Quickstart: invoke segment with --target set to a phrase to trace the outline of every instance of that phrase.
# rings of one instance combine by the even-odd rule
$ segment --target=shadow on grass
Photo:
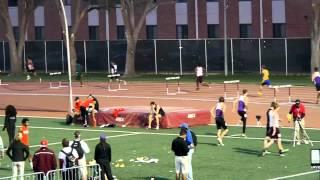
[[[207,132],[206,134],[205,132],[205,135],[209,135],[216,136],[216,133]]]
[[[239,148],[235,147],[237,148],[232,148],[236,151],[235,152],[247,154],[252,155],[258,156],[261,155],[261,151],[260,150],[256,150],[243,148]]]
[[[148,180],[150,180],[152,178],[154,178],[154,180],[170,180],[173,178],[161,177],[133,177],[132,179]]]
[[[199,146],[201,143],[201,145],[205,145],[218,146],[216,143],[212,143],[202,142],[198,142]]]

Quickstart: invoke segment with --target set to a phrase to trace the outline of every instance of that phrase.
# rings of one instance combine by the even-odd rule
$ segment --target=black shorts
[[[270,137],[272,139],[277,139],[281,138],[280,130],[281,129],[277,128],[274,130],[276,131],[274,135],[273,134],[273,130],[274,132],[273,127],[270,127],[268,133],[267,132],[267,137]]]
[[[316,91],[320,91],[320,84],[315,84],[316,90]]]
[[[242,121],[247,118],[247,114],[246,111],[238,111],[238,115],[240,116]]]
[[[225,121],[223,117],[217,117],[215,118],[216,122],[216,125],[218,130],[224,128],[222,129],[227,129],[227,127],[225,123]]]
[[[200,83],[204,82],[203,81],[203,76],[197,76],[196,81]]]

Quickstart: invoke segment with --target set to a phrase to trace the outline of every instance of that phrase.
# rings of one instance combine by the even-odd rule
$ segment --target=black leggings
[[[241,120],[243,123],[242,132],[244,135],[246,131],[246,127],[247,115],[245,111],[238,111],[239,116],[240,114]]]

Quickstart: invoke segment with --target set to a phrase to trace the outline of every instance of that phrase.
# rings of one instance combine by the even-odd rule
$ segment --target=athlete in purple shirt
[[[224,136],[228,133],[228,129],[225,122],[224,118],[224,114],[226,109],[226,106],[224,102],[224,97],[219,97],[218,102],[215,107],[212,108],[210,112],[211,112],[212,118],[212,120],[214,116],[215,118],[216,124],[218,132],[217,133],[217,137],[218,145],[224,146],[223,142],[222,140]]]
[[[314,73],[312,75],[312,80],[316,88],[317,93],[316,104],[320,103],[319,102],[320,94],[320,74],[318,68],[319,67],[315,67],[314,69]]]
[[[234,101],[233,106],[233,112],[235,112],[235,107],[237,103],[238,107],[237,109],[238,115],[242,118],[239,120],[241,120],[243,124],[242,131],[242,136],[245,137],[246,137],[245,132],[246,134],[246,125],[247,117],[248,101],[249,101],[247,95],[248,95],[248,91],[247,89],[243,89],[242,94],[239,98]]]

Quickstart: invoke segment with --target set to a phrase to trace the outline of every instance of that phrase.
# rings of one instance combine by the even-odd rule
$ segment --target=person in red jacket
[[[33,164],[33,168],[34,172],[43,172],[45,175],[48,171],[52,170],[55,170],[57,167],[57,162],[56,157],[53,151],[48,148],[48,140],[44,139],[42,139],[40,143],[40,149],[35,152],[32,160]],[[37,176],[39,180],[43,180],[44,178],[41,174]],[[49,178],[48,176],[48,180],[54,179],[51,175]]]
[[[300,101],[298,98],[296,101],[295,99],[295,104],[292,105],[290,110],[289,113],[291,116],[292,114],[295,130],[295,137],[294,137],[297,141],[297,145],[299,145],[302,143],[300,142],[307,144],[310,142],[306,141],[303,132],[304,127],[305,129],[305,123],[304,118],[306,114],[305,107]]]

